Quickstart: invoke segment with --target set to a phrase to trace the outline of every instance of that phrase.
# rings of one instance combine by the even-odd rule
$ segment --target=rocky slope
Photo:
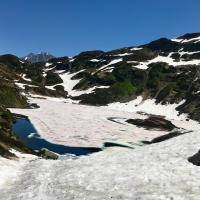
[[[136,47],[128,47],[106,52],[98,50],[81,53],[73,57],[48,58],[47,62],[39,62],[24,60],[12,55],[4,55],[0,56],[0,104],[9,107],[28,107],[26,95],[39,95],[55,97],[62,97],[77,101],[83,104],[98,105],[106,105],[115,102],[129,102],[135,99],[139,96],[144,100],[149,99],[155,99],[155,102],[161,104],[175,103],[180,105],[176,109],[182,113],[188,113],[190,118],[200,121],[200,92],[199,88],[200,84],[200,33],[194,33],[181,36],[175,39],[162,38],[144,45]]]
[[[12,131],[12,125],[15,121],[16,119],[5,107],[1,106],[0,107],[0,155],[7,158],[16,157],[15,154],[11,153],[10,150],[13,149],[20,151],[20,152],[33,153],[30,149],[25,146],[15,135]]]
[[[181,36],[175,39],[162,38],[144,45],[136,47],[131,47],[123,48],[107,52],[97,50],[95,51],[83,52],[71,58],[67,57],[53,58],[46,62],[35,63],[31,64],[25,61],[17,67],[12,67],[22,76],[16,83],[23,89],[25,93],[29,93],[57,97],[67,97],[84,104],[97,105],[106,105],[113,102],[128,102],[135,99],[136,97],[141,96],[145,99],[155,99],[157,103],[165,104],[168,103],[179,103],[185,101],[182,105],[177,108],[180,112],[188,113],[191,118],[196,120],[200,120],[199,111],[199,107],[200,61],[200,33],[193,33]]]
[[[198,185],[199,163],[199,124],[193,120],[186,121],[183,115],[177,117],[177,113],[187,113],[190,118],[200,121],[200,92],[199,88],[200,80],[200,33],[185,34],[175,39],[163,38],[141,46],[124,48],[108,52],[98,51],[83,52],[72,58],[67,57],[53,58],[45,62],[31,63],[12,55],[0,56],[0,155],[9,158],[15,156],[10,150],[14,149],[24,152],[31,152],[14,135],[10,129],[16,118],[5,107],[17,107],[21,108],[30,107],[27,97],[36,95],[67,98],[66,100],[54,101],[39,99],[34,99],[41,109],[12,109],[13,112],[29,115],[31,120],[40,130],[41,135],[53,142],[73,145],[90,143],[97,145],[108,139],[131,141],[135,149],[119,148],[111,148],[90,156],[84,156],[78,159],[51,161],[40,159],[23,160],[19,162],[11,161],[0,157],[1,162],[0,187],[3,179],[3,186],[0,190],[2,199],[20,199],[24,198],[39,199],[59,198],[64,199],[83,199],[87,198],[104,199],[108,198],[119,199],[131,199],[135,198],[144,199],[199,199],[199,189]],[[116,104],[126,106],[133,112],[117,112],[113,110],[91,106],[72,104],[65,104],[68,99],[73,102],[100,106]],[[146,108],[138,110],[157,116],[148,115],[144,113],[135,113],[131,106]],[[182,133],[176,130],[181,127]],[[145,145],[141,146],[141,139]],[[167,118],[162,118],[159,114]]]
[[[26,56],[25,56],[21,58],[32,63],[40,62],[44,62],[50,60],[48,59],[54,58],[54,56],[46,52],[42,52],[38,53],[31,53]]]
[[[17,70],[21,70],[17,68],[20,67],[20,61],[17,57],[9,55],[5,55],[0,57],[0,155],[4,157],[15,157],[15,155],[9,152],[10,148],[18,150],[24,152],[32,152],[27,148],[26,148],[24,144],[18,140],[12,132],[12,125],[15,121],[15,117],[5,108],[7,107],[14,107],[23,108],[28,107],[28,105],[27,100],[25,96],[21,94],[22,90],[16,86],[15,81],[17,79],[21,80],[21,77],[14,71]]]

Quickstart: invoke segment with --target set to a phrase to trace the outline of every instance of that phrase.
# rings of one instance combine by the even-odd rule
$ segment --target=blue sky
[[[161,37],[167,37],[171,38],[189,32],[200,32],[200,11],[199,13],[200,4],[200,0],[0,0],[0,54],[12,53],[21,56],[25,55],[30,52],[34,52],[47,51],[57,56],[67,55],[72,56],[82,51],[98,49],[105,50],[109,50],[122,47],[142,44]]]

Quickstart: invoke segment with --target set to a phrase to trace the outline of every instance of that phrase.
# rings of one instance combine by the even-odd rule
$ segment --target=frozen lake
[[[30,120],[34,126],[41,137],[49,141],[49,142],[68,146],[83,147],[101,147],[104,142],[111,141],[121,141],[131,143],[136,143],[142,140],[150,140],[165,133],[161,131],[149,131],[142,128],[139,128],[133,125],[126,123],[126,119],[133,118],[146,118],[147,116],[139,114],[117,110],[112,110],[104,107],[100,107],[81,105],[77,104],[65,103],[62,101],[56,101],[40,99],[33,99],[33,102],[38,104],[41,107],[37,109],[11,109],[12,112],[28,116]],[[118,119],[118,123],[108,120],[112,118]]]
[[[100,151],[102,149],[96,148],[86,148],[77,147],[73,147],[62,145],[51,143],[46,140],[43,137],[42,139],[33,125],[32,125],[30,121],[24,118],[19,118],[13,126],[12,130],[28,147],[34,150],[40,150],[44,148],[59,154],[73,154],[77,156],[83,155],[87,155],[94,152]]]

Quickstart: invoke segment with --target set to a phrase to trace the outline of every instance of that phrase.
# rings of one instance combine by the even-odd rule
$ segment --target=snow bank
[[[3,166],[8,166],[8,176],[11,169],[20,170],[13,173],[18,174],[18,178],[10,182],[9,187],[4,187],[0,190],[2,199],[13,200],[29,199],[34,200],[42,199],[51,200],[58,199],[62,200],[81,199],[99,199],[156,200],[167,200],[171,199],[182,200],[200,200],[199,186],[200,182],[200,168],[188,162],[187,159],[198,151],[200,147],[200,136],[199,131],[200,125],[191,121],[181,121],[182,116],[177,117],[174,108],[178,105],[165,105],[167,106],[156,105],[154,100],[147,100],[143,102],[141,96],[128,104],[114,104],[104,107],[95,107],[64,103],[61,99],[53,101],[49,99],[31,99],[40,105],[40,109],[11,109],[16,113],[28,115],[30,119],[41,135],[52,142],[68,145],[79,146],[97,146],[106,140],[117,141],[136,142],[140,140],[147,140],[166,133],[158,131],[148,131],[129,124],[125,123],[125,118],[145,118],[145,116],[133,113],[138,110],[155,114],[166,114],[177,126],[186,128],[188,130],[193,127],[194,132],[190,132],[178,137],[159,143],[143,146],[135,146],[135,149],[130,149],[117,147],[108,149],[88,156],[83,156],[78,159],[57,160],[57,161],[39,159],[19,166],[15,169],[15,164],[4,163]],[[117,117],[119,123],[115,123],[106,119],[109,117]],[[7,170],[0,165],[0,172]],[[112,110],[117,108],[116,105],[120,111]],[[7,175],[1,178],[6,179]],[[128,112],[122,111],[127,109]]]
[[[20,167],[18,162],[15,160],[9,160],[5,158],[0,157],[0,189],[4,187],[9,185],[9,183],[14,181],[14,179],[15,181],[19,172]]]
[[[200,64],[200,60],[196,59],[198,60],[193,59],[195,60],[185,61],[180,61],[178,62],[174,61],[174,59],[170,57],[158,56],[157,57],[150,61],[149,64],[159,62],[165,62],[169,64],[170,65],[174,66],[187,65],[196,65]]]
[[[92,59],[88,61],[95,62],[103,62],[107,60],[104,60],[100,59],[102,60],[96,59]]]
[[[142,50],[144,48],[135,47],[129,50],[134,51]]]
[[[24,166],[27,162],[31,160],[36,159],[36,156],[25,154],[23,154],[14,150],[11,150],[11,152],[15,154],[18,158],[19,159],[11,160],[7,159],[2,157],[0,157],[0,190],[3,188],[9,187],[10,185],[11,184],[17,180],[21,171],[22,166]],[[0,198],[1,200],[1,196]]]
[[[52,63],[48,63],[48,61],[45,65],[45,67],[48,67],[52,65]]]
[[[78,159],[72,159],[60,161],[38,160],[31,162],[24,167],[20,177],[10,188],[4,188],[1,192],[1,198],[9,200],[18,200],[27,199],[36,200],[40,199],[51,200],[56,199],[65,200],[78,199],[76,200],[87,199],[93,199],[100,200],[104,199],[149,200],[198,200],[200,197],[199,187],[200,181],[200,168],[188,162],[187,158],[195,153],[199,150],[200,137],[199,133],[190,133],[164,142],[136,148],[135,150],[123,148],[110,148],[104,151],[88,156],[84,156]]]
[[[123,61],[123,59],[121,58],[117,58],[119,59],[115,59],[111,61],[111,62],[106,65],[104,65],[97,70],[98,71],[100,71],[107,68],[112,65],[116,64]]]
[[[137,111],[144,112],[150,114],[160,115],[164,116],[168,119],[182,120],[186,120],[187,116],[182,114],[182,115],[179,116],[179,112],[174,109],[183,103],[183,101],[178,104],[169,104],[165,105],[157,104],[154,102],[156,101],[155,99],[151,99],[143,100],[144,99],[140,96],[139,95],[136,99],[126,103],[122,103],[118,102],[112,103],[107,106],[110,109],[125,111],[130,112],[139,112]]]
[[[168,64],[173,66],[190,65],[198,65],[200,64],[200,60],[198,59],[191,60],[187,61],[182,60],[178,62],[174,60],[174,59],[170,57],[172,53],[170,55],[166,57],[164,56],[158,56],[155,58],[151,60],[145,62],[141,62],[137,65],[136,66],[134,65],[133,67],[141,69],[147,69],[149,64],[160,62],[164,62]],[[134,63],[135,61],[127,61],[127,63],[132,63],[132,62]]]
[[[92,93],[94,89],[99,88],[97,87],[93,87],[86,90],[73,90],[74,86],[79,83],[79,81],[82,79],[78,79],[72,80],[71,78],[82,71],[85,71],[83,70],[80,71],[75,73],[68,73],[70,72],[59,74],[59,75],[63,81],[63,83],[62,84],[58,84],[58,85],[62,85],[64,87],[65,91],[67,91],[70,96],[78,96],[84,94]],[[56,85],[52,86],[47,86],[47,88],[52,89],[54,89],[52,88]]]
[[[176,39],[178,38],[174,39],[171,39],[172,41],[177,42],[183,43],[192,42],[196,43],[200,41],[200,36],[197,37],[189,39]]]
[[[111,55],[113,56],[117,56],[115,57],[122,56],[120,57],[131,55],[134,53],[123,53],[121,54]]]
[[[22,78],[26,81],[31,82],[33,81],[29,78],[26,78],[26,74],[22,74]]]

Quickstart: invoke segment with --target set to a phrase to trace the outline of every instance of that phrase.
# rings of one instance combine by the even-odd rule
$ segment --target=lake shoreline
[[[43,149],[47,149],[51,151],[60,155],[67,154],[73,154],[77,156],[84,155],[89,155],[89,154],[97,152],[102,151],[102,149],[97,147],[79,147],[67,146],[49,142],[40,136],[28,117],[24,115],[17,115],[18,119],[17,117],[16,123],[13,124],[13,128],[12,129],[13,131],[20,140],[29,148],[33,150],[37,153],[41,151]]]

